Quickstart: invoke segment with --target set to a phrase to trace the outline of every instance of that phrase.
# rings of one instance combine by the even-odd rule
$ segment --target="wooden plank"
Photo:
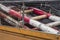
[[[28,36],[26,35],[13,33],[5,31],[4,33],[4,31],[0,31],[0,40],[45,40],[43,38],[39,38]],[[47,38],[46,40],[48,40]]]
[[[21,40],[28,40],[30,39],[22,37],[11,35],[4,33],[0,32],[0,40],[18,40],[16,39]]]
[[[46,33],[33,30],[31,30],[20,28],[21,29],[14,28],[7,26],[9,27],[4,26],[0,26],[0,30],[3,30],[13,32],[17,33],[22,34],[28,35],[34,37],[47,39],[53,40],[57,40],[56,37],[58,35],[50,34]]]
[[[60,35],[58,35],[57,38],[57,40],[60,40]]]

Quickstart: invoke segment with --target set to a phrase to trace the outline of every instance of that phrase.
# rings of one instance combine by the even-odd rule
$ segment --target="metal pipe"
[[[60,21],[55,21],[57,22],[54,22],[46,24],[46,25],[51,27],[55,26],[60,25]]]
[[[55,21],[57,22],[54,22],[46,24],[47,25],[51,27],[55,26],[60,25],[60,21]],[[31,19],[38,20],[48,17],[46,15],[42,15],[40,16],[36,16],[31,18]]]
[[[42,23],[28,18],[29,17],[24,16],[24,21],[35,27],[39,28],[45,32],[53,34],[58,34],[59,32],[59,31],[54,29],[50,27],[45,25],[45,24]],[[16,17],[20,19],[22,18],[22,15],[17,12],[13,10],[8,8],[5,6],[1,4],[0,3],[0,8],[11,15]],[[6,9],[5,10],[5,8],[6,8]]]
[[[25,14],[29,14],[27,13],[34,11],[31,9],[29,10],[24,10]],[[24,11],[19,11],[19,13],[22,13]]]
[[[20,28],[22,26],[21,23],[20,23],[14,19],[8,16],[2,12],[0,10],[0,17],[10,24],[14,26],[15,26],[17,27],[15,28]],[[24,28],[29,29],[28,27],[24,25]],[[17,25],[18,26],[16,26],[16,25]]]
[[[37,16],[30,18],[36,20],[42,19],[48,17],[45,15],[40,15],[42,16]]]
[[[33,12],[36,14],[40,15],[44,15],[44,14],[50,19],[54,21],[60,21],[60,17],[53,15],[44,11],[37,8],[30,7],[30,9],[33,9]]]

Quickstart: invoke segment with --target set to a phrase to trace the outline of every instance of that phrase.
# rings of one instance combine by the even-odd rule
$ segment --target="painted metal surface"
[[[45,24],[42,23],[31,19],[25,16],[24,17],[24,21],[31,25],[40,29],[45,32],[54,34],[58,34],[59,32],[59,31],[54,29],[50,27],[45,25]],[[8,8],[5,6],[1,4],[0,3],[0,8],[4,11],[11,15],[16,17],[20,19],[22,18],[22,15],[17,12],[13,10]],[[6,11],[5,9],[6,7]]]

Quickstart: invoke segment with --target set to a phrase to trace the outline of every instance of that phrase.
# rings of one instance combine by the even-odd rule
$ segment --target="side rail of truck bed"
[[[46,33],[33,30],[25,29],[21,28],[19,29],[11,27],[7,26],[9,27],[5,26],[0,26],[0,40],[60,40],[60,36],[58,35],[57,35]]]

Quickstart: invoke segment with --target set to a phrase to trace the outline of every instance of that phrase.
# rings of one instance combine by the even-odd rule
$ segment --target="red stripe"
[[[45,13],[43,11],[39,10],[33,9],[33,12],[39,15],[43,15]]]
[[[22,18],[21,14],[13,10],[11,10],[10,9],[9,14],[16,17],[20,19]],[[29,18],[25,16],[24,19],[25,22],[29,23],[30,19]]]
[[[51,14],[46,12],[42,10],[36,9],[38,8],[33,8],[33,12],[39,15],[45,15],[43,14],[47,15],[48,18]]]
[[[37,8],[30,7],[29,9],[33,9],[33,12],[36,14],[41,15],[45,15],[43,14],[47,15],[47,17],[51,16],[51,14],[44,11]]]

